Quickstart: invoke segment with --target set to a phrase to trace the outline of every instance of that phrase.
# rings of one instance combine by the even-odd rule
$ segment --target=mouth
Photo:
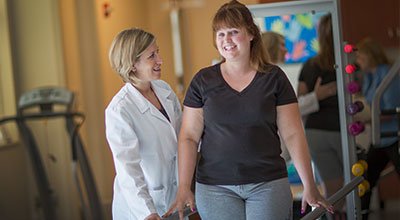
[[[236,45],[226,45],[228,46],[224,46],[223,49],[226,51],[230,51],[237,47]]]
[[[161,67],[160,66],[158,67],[153,68],[153,71],[157,72],[161,72]]]

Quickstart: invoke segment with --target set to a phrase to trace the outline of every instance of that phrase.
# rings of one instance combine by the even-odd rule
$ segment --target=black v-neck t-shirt
[[[280,140],[277,132],[276,115],[276,106],[297,102],[297,98],[291,85],[285,74],[279,67],[270,65],[267,73],[257,72],[250,84],[243,90],[239,92],[230,87],[221,74],[220,63],[216,65],[202,69],[193,78],[186,94],[183,104],[188,107],[197,108],[203,108],[204,118],[204,127],[201,144],[201,157],[197,169],[196,180],[202,184],[231,185],[265,182],[285,177],[287,176],[285,161],[281,156]]]
[[[166,119],[170,122],[170,119],[166,111],[162,105],[161,104],[161,109],[158,110],[164,115]]]

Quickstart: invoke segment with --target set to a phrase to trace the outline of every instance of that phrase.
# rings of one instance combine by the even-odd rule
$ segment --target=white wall
[[[298,77],[299,75],[303,64],[301,63],[298,63],[294,64],[283,64],[279,65],[281,68],[286,74],[288,78],[296,93],[297,95]]]

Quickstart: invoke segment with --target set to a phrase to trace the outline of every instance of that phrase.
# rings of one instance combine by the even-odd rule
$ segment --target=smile
[[[155,67],[157,68],[153,68],[153,71],[161,71],[161,68],[159,67]]]
[[[224,50],[228,51],[233,49],[237,47],[234,45],[232,46],[227,46],[223,47],[224,49]]]

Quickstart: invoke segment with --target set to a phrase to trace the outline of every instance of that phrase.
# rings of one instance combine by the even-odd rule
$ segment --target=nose
[[[224,39],[226,41],[230,41],[232,37],[230,33],[226,33],[228,34],[225,34]]]
[[[163,63],[162,56],[161,58],[160,54],[157,55],[157,61],[156,59],[157,64],[162,64]]]

